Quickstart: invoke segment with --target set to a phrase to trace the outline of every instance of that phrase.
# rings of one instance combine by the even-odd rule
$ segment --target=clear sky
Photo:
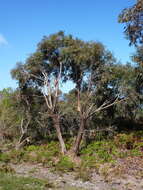
[[[118,15],[122,9],[131,5],[136,1],[134,0],[0,0],[0,89],[8,87],[16,87],[16,82],[12,80],[10,74],[10,70],[15,67],[16,62],[20,61],[24,61],[30,54],[35,51],[37,43],[41,40],[44,35],[48,35],[62,30],[67,34],[72,34],[77,37],[83,40],[93,40],[102,42],[108,49],[112,51],[117,59],[124,63],[130,60],[129,57],[134,50],[134,49],[128,46],[128,41],[124,38],[123,31],[123,26],[117,22]]]

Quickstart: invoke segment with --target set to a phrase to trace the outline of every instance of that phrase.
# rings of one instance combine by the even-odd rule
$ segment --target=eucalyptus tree
[[[56,130],[57,136],[59,140],[61,147],[61,151],[63,154],[67,151],[66,150],[65,144],[63,139],[60,127],[60,121],[59,100],[59,96],[60,92],[59,89],[60,81],[66,81],[65,74],[66,70],[64,67],[65,58],[63,52],[64,45],[64,41],[66,38],[69,39],[70,37],[65,37],[63,32],[59,32],[58,34],[52,35],[48,37],[44,37],[42,41],[38,44],[38,48],[35,53],[34,53],[26,60],[25,64],[17,65],[17,67],[16,68],[12,70],[12,74],[13,78],[17,79],[19,83],[19,87],[22,93],[21,92],[22,96],[24,94],[26,105],[27,103],[27,107],[29,110],[31,106],[30,103],[31,100],[26,99],[29,97],[29,93],[25,93],[28,92],[30,88],[31,89],[33,90],[33,95],[39,94],[39,98],[43,97],[47,106],[47,113],[53,120],[54,126]]]
[[[75,141],[69,153],[75,155],[78,153],[83,134],[86,127],[87,120],[89,119],[96,113],[106,109],[114,105],[123,100],[118,93],[113,98],[108,99],[105,91],[110,91],[110,87],[109,83],[110,79],[110,73],[106,70],[110,70],[110,66],[115,62],[115,60],[112,55],[101,43],[97,42],[86,42],[81,40],[77,38],[74,38],[70,35],[65,35],[62,31],[44,38],[38,45],[36,52],[31,55],[24,64],[20,64],[16,66],[16,68],[12,70],[12,77],[19,81],[19,86],[21,93],[21,95],[26,103],[27,109],[31,109],[31,101],[33,100],[31,94],[34,96],[41,97],[42,96],[47,108],[47,114],[52,118],[55,130],[60,143],[61,151],[64,155],[67,152],[61,129],[60,122],[62,114],[62,110],[60,108],[62,96],[60,99],[61,94],[60,89],[60,85],[65,82],[72,81],[75,85],[75,94],[77,98],[76,110],[77,116],[79,119],[79,126],[77,132],[77,136]],[[71,105],[67,105],[70,107]]]
[[[126,38],[130,41],[130,45],[135,45],[136,49],[136,53],[132,56],[132,60],[136,63],[135,70],[135,74],[133,79],[131,80],[134,81],[134,90],[135,88],[134,95],[134,102],[137,102],[136,107],[138,107],[138,109],[136,109],[135,113],[141,113],[136,115],[138,118],[138,115],[141,115],[142,111],[142,100],[143,78],[143,71],[142,67],[143,59],[142,60],[143,54],[143,1],[141,0],[136,0],[133,6],[126,8],[120,13],[119,18],[119,22],[125,24],[124,31]]]
[[[70,67],[75,75],[73,80],[76,85],[75,90],[77,98],[77,110],[80,122],[78,131],[76,139],[69,153],[75,156],[77,154],[78,154],[82,138],[85,130],[88,126],[87,123],[94,115],[119,103],[124,101],[125,97],[121,96],[120,91],[116,92],[113,89],[111,85],[111,81],[113,81],[112,75],[111,73],[112,67],[115,62],[115,60],[111,53],[107,50],[105,48],[101,43],[93,42],[87,42],[83,44],[78,46],[73,52],[69,48],[69,56],[71,60],[75,63]]]
[[[125,23],[124,32],[127,38],[130,42],[130,45],[134,44],[137,45],[142,45],[143,43],[143,1],[141,0],[136,0],[136,2],[132,7],[126,8],[120,13],[119,18],[119,22],[121,23]]]

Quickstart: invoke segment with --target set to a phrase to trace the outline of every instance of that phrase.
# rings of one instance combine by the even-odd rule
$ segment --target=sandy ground
[[[68,173],[58,173],[52,172],[50,168],[43,167],[42,164],[27,164],[29,163],[15,164],[17,165],[12,164],[12,166],[16,172],[17,175],[24,176],[29,176],[37,178],[44,179],[55,185],[57,187],[59,187],[55,189],[68,190],[120,190],[143,190],[143,161],[140,157],[140,159],[129,159],[119,160],[117,165],[116,166],[109,169],[109,165],[103,165],[100,169],[101,173],[93,172],[91,176],[91,180],[85,182],[80,179],[76,179],[76,173],[72,172]]]

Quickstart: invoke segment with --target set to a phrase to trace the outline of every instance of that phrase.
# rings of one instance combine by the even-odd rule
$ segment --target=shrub
[[[70,159],[68,156],[62,156],[56,165],[56,170],[64,172],[62,171],[73,171],[74,169],[74,164]]]
[[[0,164],[0,172],[3,173],[3,172],[6,173],[15,173],[15,170],[9,165],[5,163],[1,163],[3,164]]]
[[[10,162],[11,159],[8,153],[1,153],[0,156],[0,161],[3,162],[7,163]]]
[[[82,179],[84,181],[90,181],[91,177],[91,171],[89,167],[81,166],[77,172],[76,175],[75,179]]]
[[[124,149],[128,149],[129,150],[134,148],[134,144],[136,140],[136,139],[133,134],[119,134],[115,137],[114,141],[117,146]]]
[[[31,145],[27,147],[26,146],[26,151],[31,152],[31,151],[35,151],[39,150],[40,146]]]
[[[117,151],[116,148],[113,143],[106,141],[96,141],[98,142],[94,142],[90,144],[85,148],[81,151],[82,158],[87,162],[89,162],[89,163],[94,165],[94,164],[98,162],[102,163],[107,162],[111,162],[113,161],[114,153],[115,155]]]

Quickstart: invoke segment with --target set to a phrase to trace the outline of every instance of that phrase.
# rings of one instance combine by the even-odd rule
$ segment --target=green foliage
[[[48,183],[46,181],[38,179],[31,178],[25,177],[18,177],[14,175],[12,175],[8,173],[7,174],[5,173],[1,173],[0,171],[0,189],[7,190],[41,190],[39,189],[43,190],[46,187]],[[52,187],[54,187],[53,185]]]
[[[27,152],[28,151],[29,152],[33,151],[37,151],[41,148],[39,147],[41,146],[31,145],[25,148]]]
[[[56,170],[59,171],[65,172],[69,171],[73,171],[74,169],[74,164],[70,159],[68,156],[62,156],[56,165]]]
[[[74,164],[70,159],[69,157],[65,156],[61,156],[59,150],[59,149],[55,143],[53,141],[51,144],[43,146],[33,146],[27,147],[27,151],[26,151],[24,156],[23,159],[24,161],[29,162],[38,163],[42,163],[44,165],[49,166],[55,168],[55,170],[60,171],[72,171],[74,168]],[[60,161],[59,159],[60,156]]]
[[[129,134],[118,134],[115,138],[115,144],[119,146],[121,148],[128,149],[132,149],[134,145],[135,140],[133,134],[127,135]]]
[[[139,150],[143,150],[143,141],[141,142],[135,142],[134,147]]]
[[[26,147],[26,149],[25,154],[23,159],[26,161],[37,163],[42,163],[48,165],[53,165],[54,163],[54,158],[60,155],[59,150],[58,143],[53,141],[54,142],[52,142],[48,144],[37,146],[39,145],[33,145]]]
[[[124,23],[126,24],[124,30],[124,32],[128,40],[129,39],[130,41],[130,45],[133,44],[138,45],[142,45],[143,43],[143,37],[142,33],[143,29],[142,17],[143,7],[143,1],[141,0],[137,0],[135,4],[131,7],[124,9],[119,16],[119,21],[120,23]]]
[[[0,171],[6,171],[10,172],[8,163],[17,163],[22,162],[37,163],[41,163],[45,166],[50,167],[53,171],[62,172],[67,172],[76,171],[76,178],[80,178],[85,181],[90,179],[90,175],[92,170],[100,171],[105,177],[108,172],[108,165],[111,170],[112,166],[116,165],[118,159],[124,159],[133,158],[137,159],[142,157],[143,145],[143,140],[142,131],[137,131],[139,132],[125,134],[125,133],[117,134],[113,139],[107,140],[93,141],[85,147],[84,146],[80,152],[81,161],[78,165],[71,160],[69,156],[61,156],[59,147],[57,142],[52,141],[52,142],[47,144],[41,145],[32,145],[28,146],[23,150],[13,150],[0,154],[0,160],[3,164]],[[100,167],[107,164],[107,168],[105,167],[102,168]],[[116,170],[120,174],[120,168]]]
[[[66,35],[61,30],[60,32],[44,37],[40,42],[36,51],[28,57],[24,63],[18,63],[15,69],[12,70],[12,77],[18,81],[19,85],[19,93],[20,106],[17,110],[22,110],[24,121],[26,124],[27,118],[31,118],[26,136],[31,136],[35,141],[44,139],[42,137],[51,139],[56,134],[53,120],[53,114],[59,117],[61,130],[66,140],[70,137],[74,137],[77,133],[80,124],[82,114],[79,114],[79,106],[81,111],[86,119],[86,128],[92,129],[111,126],[115,124],[115,128],[123,127],[120,123],[121,118],[125,123],[126,119],[130,121],[132,125],[137,122],[137,117],[141,119],[142,110],[140,94],[137,90],[137,83],[135,79],[136,75],[136,69],[129,63],[125,65],[117,64],[116,60],[110,51],[107,50],[102,43],[94,42],[88,42],[75,38],[71,35]],[[56,106],[54,106],[54,110],[46,106],[44,96],[43,97],[44,77],[43,72],[48,75],[48,85],[52,83],[51,89],[52,97],[49,101],[53,101],[54,97],[53,85],[54,77],[62,85],[66,82],[73,82],[75,86],[69,93],[65,94],[60,91],[56,99]],[[108,105],[118,99],[126,99],[119,104],[109,107],[101,112],[97,113],[96,110],[104,103]],[[98,153],[102,160],[110,160],[107,155],[104,155],[104,149],[102,153]],[[60,80],[58,76],[60,68],[60,65],[62,65],[61,75]],[[79,94],[78,108],[77,107],[77,91],[80,91]],[[92,96],[88,95],[92,92]],[[72,146],[67,145],[68,148]],[[33,151],[37,151],[34,148]]]
[[[99,142],[95,142],[88,145],[87,148],[83,149],[81,152],[82,156],[83,154],[83,159],[90,162],[88,163],[91,164],[92,164],[93,161],[93,165],[95,162],[95,167],[97,161],[101,163],[107,162],[111,162],[115,160],[113,160],[114,154],[116,154],[116,147],[111,142],[105,141],[97,141]]]
[[[88,167],[98,169],[100,164],[107,163],[115,163],[117,158],[123,158],[131,156],[142,156],[143,144],[142,142],[143,138],[141,135],[142,135],[142,131],[135,133],[124,134],[126,133],[118,134],[111,140],[103,140],[90,143],[87,147],[83,148],[80,153],[83,161],[84,167]]]
[[[7,163],[9,162],[16,163],[23,162],[21,161],[36,163],[42,163],[47,165],[51,165],[54,164],[54,158],[60,155],[59,150],[58,143],[53,141],[47,145],[31,145],[25,148],[25,150],[16,150],[12,149],[11,151],[5,152],[0,154],[0,161]]]
[[[142,141],[143,139],[140,135],[143,133],[141,131],[137,133],[124,134],[126,133],[120,134],[119,134],[115,137],[114,141],[116,145],[117,146],[122,149],[133,150],[131,149],[136,149],[140,147],[141,150]]]
[[[11,151],[3,153],[0,154],[0,161],[7,163],[7,162],[18,163],[23,159],[25,152],[22,150],[11,150]]]
[[[17,109],[18,105],[18,99],[17,101],[18,91],[15,91],[10,88],[6,88],[8,89],[2,89],[4,90],[0,91],[0,126],[1,136],[2,140],[11,140],[15,138],[15,137],[19,135],[19,131],[18,126],[20,125],[21,115],[22,114],[20,109],[21,108]]]
[[[11,159],[8,153],[1,153],[0,156],[0,161],[3,162],[7,163],[11,161]]]

